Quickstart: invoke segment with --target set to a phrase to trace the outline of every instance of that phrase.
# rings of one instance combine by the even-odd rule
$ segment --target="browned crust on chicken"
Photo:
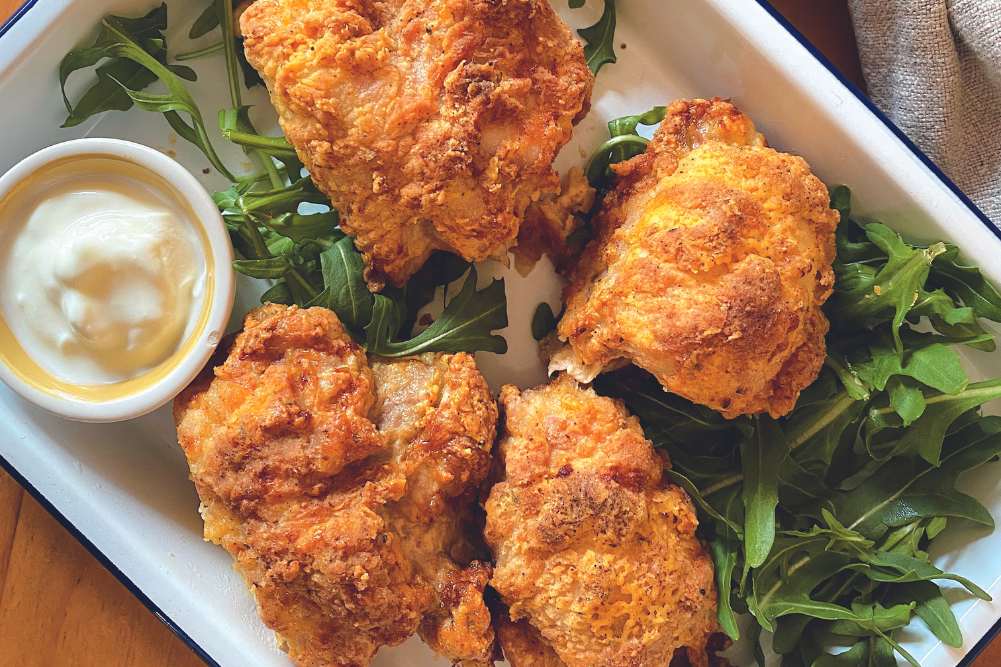
[[[496,615],[496,628],[498,641],[503,648],[504,657],[510,663],[511,667],[565,667],[565,663],[558,656],[548,641],[544,639],[539,631],[526,619],[512,621],[508,610],[505,606]]]
[[[634,667],[667,665],[678,648],[705,656],[704,647],[716,627],[716,598],[711,557],[695,535],[697,519],[690,500],[684,491],[665,482],[662,461],[621,404],[598,396],[565,375],[545,386],[522,393],[509,384],[500,393],[505,425],[498,448],[507,477],[493,487],[487,502],[486,539],[496,557],[492,586],[499,592],[515,624],[527,620],[568,667]],[[515,643],[501,645],[515,665],[547,664],[546,652],[532,660],[523,655],[537,643],[530,633],[501,625],[500,634]]]
[[[596,239],[587,246],[564,294],[567,311],[558,328],[560,338],[570,342],[579,364],[609,366],[629,360],[654,374],[667,390],[722,412],[726,417],[765,412],[777,417],[791,410],[800,391],[816,378],[824,359],[828,323],[820,309],[833,287],[834,232],[839,215],[829,207],[829,193],[802,158],[768,149],[750,121],[727,102],[718,99],[675,102],[645,154],[614,167],[619,177],[594,220]]]
[[[378,288],[384,278],[399,286],[436,250],[449,250],[473,262],[502,255],[515,240],[527,204],[541,192],[555,191],[559,184],[553,160],[587,110],[593,81],[578,41],[545,0],[408,0],[336,2],[325,0],[258,0],[240,17],[247,58],[266,81],[284,131],[317,184],[341,214],[342,228],[354,238],[370,269],[370,285]]]
[[[174,402],[175,423],[201,500],[206,538],[226,547],[256,596],[262,620],[280,636],[293,661],[301,667],[366,666],[380,646],[398,644],[417,631],[438,651],[455,660],[488,661],[495,653],[494,634],[482,593],[492,570],[467,538],[471,526],[470,505],[489,468],[497,414],[492,397],[470,354],[433,354],[397,361],[375,360],[371,367],[364,353],[343,331],[333,312],[319,308],[303,310],[270,304],[247,315],[243,332],[225,342],[215,360]]]
[[[589,184],[583,170],[578,167],[570,168],[561,184],[560,192],[541,196],[537,201],[531,203],[526,211],[525,220],[518,235],[517,244],[511,251],[516,269],[523,275],[527,275],[543,255],[547,255],[558,273],[565,276],[575,259],[573,252],[581,248],[575,244],[568,246],[567,238],[581,226],[583,221],[577,214],[589,212],[594,205],[595,191]]]

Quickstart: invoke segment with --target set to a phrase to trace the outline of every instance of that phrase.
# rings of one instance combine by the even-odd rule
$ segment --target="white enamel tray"
[[[617,64],[604,66],[596,81],[591,111],[557,161],[560,169],[580,163],[606,136],[606,120],[682,97],[731,97],[778,149],[803,155],[825,183],[851,186],[857,208],[916,239],[946,239],[958,244],[995,284],[1001,284],[1001,245],[996,230],[910,143],[777,18],[772,8],[755,0],[625,0],[618,3]],[[31,407],[0,385],[0,463],[23,484],[159,617],[210,664],[228,667],[291,665],[258,618],[251,597],[222,549],[202,541],[198,500],[172,426],[169,407],[132,422],[103,425],[68,423]],[[195,148],[176,138],[162,117],[136,110],[106,114],[72,130],[57,129],[66,116],[58,87],[57,64],[66,51],[93,37],[103,14],[140,15],[158,4],[149,0],[30,0],[0,31],[0,173],[43,146],[82,136],[116,137],[140,142],[176,156],[212,190],[225,185],[217,174],[202,175],[207,162]],[[503,332],[511,345],[508,355],[478,354],[479,365],[495,390],[508,381],[527,388],[545,380],[528,325],[539,300],[557,305],[560,284],[544,261],[527,280],[493,263],[481,267],[481,280],[506,276],[511,326]],[[967,641],[961,650],[940,645],[918,619],[896,637],[927,667],[950,667],[968,663],[995,634],[1001,605],[975,600],[956,587],[947,589]],[[973,579],[995,597],[1001,596],[1001,534],[955,520],[936,542],[935,564]],[[208,121],[227,103],[222,61],[216,56],[192,63],[200,79],[190,87]],[[210,44],[215,34],[189,43],[187,29],[206,4],[205,0],[169,0],[168,45],[172,53]],[[961,489],[983,501],[995,517],[1001,516],[1001,465],[991,463],[961,479]],[[446,665],[414,638],[400,647],[380,650],[375,667]],[[1001,376],[1001,354],[971,353],[967,358],[973,379]],[[594,22],[600,13],[599,0],[589,0],[584,10],[570,11],[563,0],[554,0],[557,10],[574,29]],[[245,98],[255,106],[257,127],[278,132],[266,94],[259,88]],[[234,322],[257,303],[261,288],[247,279],[239,282]],[[91,83],[83,73],[71,80],[71,96]],[[220,151],[230,165],[239,165],[242,155],[236,150]],[[749,664],[749,655],[738,646],[733,653],[738,664]]]

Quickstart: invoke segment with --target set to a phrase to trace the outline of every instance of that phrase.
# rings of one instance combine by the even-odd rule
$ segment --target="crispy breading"
[[[578,167],[571,167],[561,183],[560,192],[541,196],[538,200],[531,203],[526,211],[525,221],[520,230],[516,246],[511,250],[516,270],[522,275],[528,275],[543,255],[548,255],[558,273],[564,276],[574,260],[573,246],[568,246],[566,239],[582,225],[582,220],[577,214],[590,212],[595,200],[595,191],[589,184],[583,170]]]
[[[484,535],[496,559],[492,584],[508,607],[515,627],[524,619],[541,633],[541,640],[525,630],[501,623],[502,647],[514,665],[554,664],[544,651],[532,657],[525,654],[548,644],[568,667],[651,667],[669,664],[678,648],[706,664],[705,644],[717,628],[712,559],[695,534],[698,519],[687,493],[665,481],[662,460],[644,437],[637,419],[629,416],[621,402],[598,396],[565,374],[548,384],[523,393],[508,384],[499,397],[505,419],[498,450],[506,477],[493,487],[486,503],[487,519]]]
[[[566,667],[566,663],[561,660],[550,644],[532,624],[525,618],[518,621],[512,621],[508,609],[505,607],[497,612],[495,620],[498,641],[502,647],[505,659],[510,663],[511,667]]]
[[[278,635],[299,667],[366,666],[380,646],[398,644],[417,631],[435,649],[455,661],[489,662],[496,651],[490,616],[482,597],[492,569],[468,538],[475,493],[488,472],[498,410],[470,354],[433,354],[397,361],[374,358],[370,364],[364,352],[344,332],[334,313],[321,307],[304,310],[269,304],[247,315],[242,333],[224,342],[214,362],[174,402],[175,424],[200,497],[206,538],[227,548],[257,598],[262,618]]]
[[[541,193],[555,191],[560,183],[551,163],[587,110],[593,78],[586,65],[581,45],[545,0],[258,0],[240,17],[247,58],[266,82],[285,133],[317,184],[340,213],[342,229],[352,236],[365,257],[373,290],[386,279],[400,287],[435,250],[449,250],[471,261],[502,257],[516,238],[526,206]]]
[[[767,412],[776,417],[791,411],[800,391],[815,379],[823,363],[828,323],[820,309],[833,287],[834,231],[840,217],[829,205],[829,193],[802,158],[768,149],[750,121],[730,104],[717,99],[675,102],[645,153],[615,167],[617,178],[593,222],[596,239],[586,247],[565,291],[566,314],[558,326],[559,337],[573,348],[554,355],[551,370],[564,369],[586,382],[600,371],[630,361],[654,374],[667,390],[722,412],[726,416]]]

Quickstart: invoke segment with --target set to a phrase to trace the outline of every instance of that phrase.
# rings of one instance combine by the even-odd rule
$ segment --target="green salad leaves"
[[[608,189],[614,175],[609,166],[644,153],[650,141],[638,133],[638,125],[651,126],[660,124],[666,118],[666,106],[658,106],[640,115],[626,116],[611,120],[608,124],[610,138],[603,143],[590,158],[585,172],[592,187],[601,190]]]
[[[240,146],[261,169],[247,176],[235,176],[217,154],[199,108],[181,79],[196,80],[195,72],[186,66],[167,64],[167,50],[163,35],[167,22],[166,4],[137,19],[112,16],[104,18],[99,36],[92,46],[66,54],[60,66],[60,80],[69,117],[63,127],[74,126],[103,111],[138,108],[162,114],[179,136],[199,148],[215,169],[233,185],[213,195],[228,229],[235,250],[243,257],[233,263],[235,270],[249,277],[273,281],[261,300],[303,307],[324,306],[335,312],[351,336],[371,353],[393,358],[436,351],[507,351],[506,340],[492,332],[508,326],[504,280],[496,280],[478,290],[476,268],[456,257],[439,253],[402,288],[386,287],[381,294],[370,294],[364,276],[364,259],[340,228],[338,214],[304,171],[296,152],[284,137],[259,136],[250,119],[250,107],[243,104],[239,74],[242,69],[247,86],[260,82],[248,73],[240,44],[233,31],[233,0],[213,0],[192,26],[188,36],[197,38],[219,29],[220,43],[182,56],[186,61],[218,52],[225,56],[231,107],[219,111],[218,122],[222,137]],[[71,74],[109,59],[96,69],[97,81],[73,106],[64,86]],[[419,312],[432,306],[439,292],[442,296],[441,315],[415,335]],[[167,94],[151,94],[142,91],[158,80],[166,86]],[[467,275],[459,291],[448,300],[448,286]]]
[[[68,53],[60,63],[59,76],[68,116],[62,127],[76,126],[94,114],[109,110],[126,110],[134,106],[127,89],[141,90],[154,82],[162,72],[191,81],[197,80],[194,71],[185,66],[167,65],[166,42],[163,33],[167,25],[167,7],[162,4],[144,16],[136,19],[109,16],[102,20],[100,32],[93,45]],[[92,66],[105,59],[109,61],[96,68],[97,82],[80,98],[75,106],[70,103],[65,90],[66,82],[72,73]]]
[[[617,59],[614,53],[614,34],[616,25],[615,0],[603,0],[603,11],[601,17],[594,25],[578,30],[579,35],[586,42],[583,49],[586,62],[592,74],[596,75],[603,65],[609,63],[615,63]],[[575,6],[575,0],[569,0],[571,8]],[[576,6],[582,6],[583,2],[577,1]]]
[[[615,0],[603,0],[603,11],[601,16],[595,24],[577,31],[584,42],[583,50],[586,63],[592,74],[596,75],[603,65],[609,63],[615,63],[617,59],[614,53],[614,36],[616,24]],[[568,4],[571,9],[578,9],[584,6],[586,0],[568,0]]]
[[[992,351],[995,343],[980,325],[981,317],[1001,322],[1001,296],[975,268],[960,264],[956,247],[941,242],[925,247],[910,244],[884,225],[853,221],[847,187],[832,191],[832,204],[843,216],[836,234],[836,284],[824,310],[831,322],[826,365],[817,381],[803,392],[794,410],[778,421],[765,416],[727,420],[716,412],[665,392],[654,378],[633,368],[597,378],[595,385],[600,392],[623,399],[641,419],[647,436],[670,454],[673,466],[667,477],[690,492],[699,510],[704,534],[712,543],[719,594],[718,618],[726,633],[737,639],[736,613],[750,612],[757,619],[748,634],[755,643],[762,629],[774,632],[773,645],[784,667],[893,665],[895,652],[918,664],[890,635],[917,615],[942,642],[957,647],[962,641],[957,622],[937,583],[951,580],[982,600],[990,597],[972,582],[937,569],[929,560],[927,548],[952,516],[993,527],[992,517],[977,500],[955,489],[958,476],[1001,455],[1001,417],[982,417],[978,406],[1001,396],[1001,380],[970,382],[956,349],[963,346]],[[829,647],[847,642],[851,648],[837,655],[829,653]]]

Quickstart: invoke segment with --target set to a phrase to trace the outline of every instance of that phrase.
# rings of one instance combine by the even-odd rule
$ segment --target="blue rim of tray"
[[[1001,239],[1001,231],[943,171],[919,148],[852,82],[848,79],[807,39],[766,0],[754,0],[830,72],[920,160],[994,235]],[[174,621],[165,613],[95,545],[0,454],[0,466],[26,490],[41,505],[179,639],[183,642],[210,667],[222,667]],[[973,662],[1001,631],[1000,618],[966,654],[956,667],[970,667]],[[0,27],[0,38],[39,1],[27,0]]]
[[[13,14],[2,24],[0,24],[0,38],[29,10],[36,4],[37,0],[26,0],[21,6],[17,8]]]

